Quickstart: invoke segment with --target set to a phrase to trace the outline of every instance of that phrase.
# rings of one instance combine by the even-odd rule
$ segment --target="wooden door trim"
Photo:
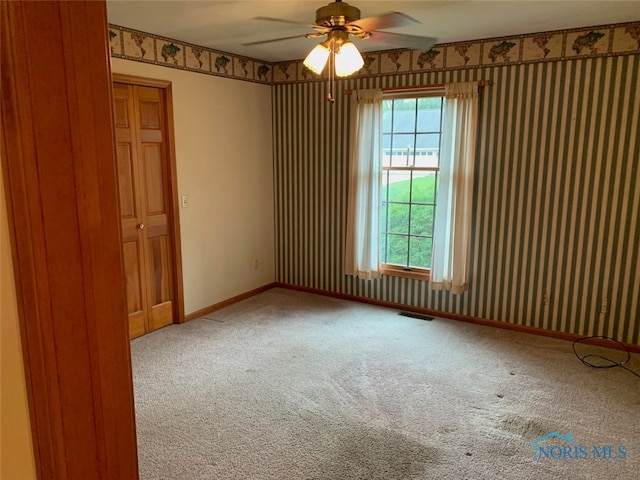
[[[106,10],[105,1],[51,2],[1,2],[2,98],[2,165],[13,258],[17,300],[37,477],[44,479],[61,480],[70,478],[137,479],[138,474],[130,348],[126,318],[126,305],[115,162],[115,143]]]
[[[172,266],[173,283],[175,295],[175,309],[174,313],[177,323],[185,323],[183,281],[179,207],[179,198],[178,194],[173,111],[172,85],[171,81],[136,76],[124,74],[112,73],[113,82],[125,84],[158,88],[163,90],[166,102],[165,109],[166,116],[165,120],[166,142],[166,152],[169,165],[168,171],[169,177],[167,181],[171,203],[171,230],[173,255]]]
[[[167,80],[150,78],[126,74],[116,73],[112,73],[113,82],[122,83],[132,85],[152,87],[158,88],[162,89],[171,87],[172,82]]]

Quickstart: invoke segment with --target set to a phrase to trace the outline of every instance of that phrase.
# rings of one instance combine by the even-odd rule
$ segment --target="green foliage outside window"
[[[407,252],[409,252],[409,266],[424,268],[429,268],[431,263],[432,240],[431,235],[433,228],[435,197],[436,177],[434,172],[424,176],[384,185],[382,191],[381,231],[382,255],[382,261],[386,263],[407,266]],[[411,208],[411,225],[409,225],[409,212]],[[413,203],[410,207],[409,202],[410,198]],[[411,187],[414,191],[411,196]],[[389,214],[387,218],[387,209]]]

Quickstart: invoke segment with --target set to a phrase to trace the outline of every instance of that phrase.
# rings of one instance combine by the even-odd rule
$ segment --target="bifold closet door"
[[[169,194],[165,132],[166,107],[162,90],[157,88],[114,83],[114,94],[120,205],[129,320],[130,337],[134,338],[172,323],[173,319],[172,245],[169,226],[170,198]]]

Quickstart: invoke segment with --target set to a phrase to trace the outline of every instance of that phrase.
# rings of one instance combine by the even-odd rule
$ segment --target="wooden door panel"
[[[144,295],[143,285],[140,276],[140,262],[138,241],[123,243],[123,253],[124,259],[128,314],[129,318],[129,330],[131,339],[146,333],[146,324],[147,324],[143,301]]]
[[[139,246],[139,236],[140,234],[137,221],[134,217],[130,219],[124,219],[122,222],[122,237],[123,243],[135,243]],[[143,256],[140,252],[139,255],[142,262],[143,260]],[[139,251],[143,247],[137,246]]]
[[[151,311],[150,330],[152,331],[163,327],[173,323],[173,307],[172,302],[166,302],[161,304],[151,307]]]
[[[167,223],[167,215],[161,214],[147,217],[145,228],[147,231],[147,237],[149,239],[164,235],[168,235],[169,231]]]
[[[153,306],[171,300],[172,296],[171,282],[170,255],[166,235],[149,240],[148,244],[149,248],[151,289],[150,287],[150,301]]]
[[[168,243],[168,239],[166,235],[162,235],[154,238],[150,238],[148,242],[148,248],[150,271],[149,300],[151,307],[149,322],[151,331],[173,323],[172,283],[170,250]]]
[[[140,125],[141,129],[155,129],[159,130],[161,127],[161,109],[158,95],[156,95],[157,91],[149,90],[148,95],[144,94],[139,96],[146,99],[139,102],[140,114]]]
[[[136,218],[135,201],[135,196],[132,160],[131,151],[131,145],[127,143],[118,143],[117,148],[117,167],[119,183],[119,194],[121,218]]]
[[[125,128],[129,128],[128,102],[129,99],[120,97],[121,98],[115,98],[114,101],[115,123],[116,127]]]
[[[165,213],[165,184],[163,170],[163,166],[161,144],[151,144],[147,143],[142,145],[142,161],[144,166],[146,183],[146,216],[156,215]]]
[[[142,129],[139,132],[139,136],[142,143],[144,144],[151,143],[149,144],[157,143],[161,143],[163,139],[162,136],[162,131],[158,130]]]
[[[142,296],[141,292],[142,288],[138,265],[139,265],[139,259],[138,250],[136,242],[131,242],[123,244],[123,253],[125,264],[125,270],[127,297],[128,312],[133,313],[143,310]]]
[[[137,312],[129,315],[129,333],[130,339],[133,339],[143,335],[148,331],[146,326],[148,322],[145,320],[145,316],[143,312]]]
[[[118,144],[127,145],[132,145],[131,131],[130,129],[121,127],[117,127],[116,130],[117,134]]]

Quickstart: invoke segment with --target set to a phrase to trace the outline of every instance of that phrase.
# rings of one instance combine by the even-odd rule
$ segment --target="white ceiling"
[[[303,34],[312,31],[303,25],[283,24],[253,19],[257,16],[275,17],[308,24],[314,24],[316,9],[329,3],[329,0],[265,1],[244,0],[234,1],[184,0],[107,0],[108,19],[110,23],[226,52],[272,62],[302,59],[319,40],[302,38],[256,46],[242,46],[243,43]],[[392,32],[438,38],[438,43],[444,43],[634,21],[640,21],[640,0],[568,1],[540,0],[536,1],[522,0],[489,1],[479,0],[417,1],[391,1],[351,0],[350,4],[360,9],[363,17],[394,11],[402,12],[420,21],[420,25],[388,30]],[[357,39],[354,41],[362,51],[377,51],[391,48],[383,44]]]

